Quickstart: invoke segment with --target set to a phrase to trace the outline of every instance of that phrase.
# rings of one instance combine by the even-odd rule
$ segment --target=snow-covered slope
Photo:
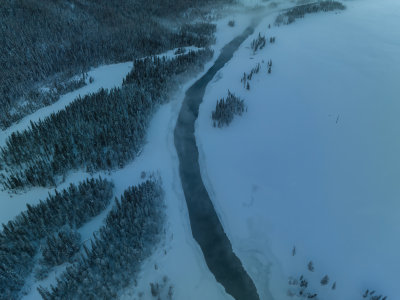
[[[249,47],[251,39],[246,42],[208,88],[200,111],[197,129],[203,176],[221,219],[235,250],[255,282],[261,296],[266,299],[268,286],[276,299],[284,299],[288,288],[287,277],[304,274],[309,281],[310,291],[318,292],[321,300],[362,299],[361,293],[367,288],[394,300],[400,293],[399,276],[400,254],[400,184],[400,101],[400,54],[400,2],[393,0],[346,1],[347,10],[340,13],[323,13],[308,16],[288,26],[267,28],[274,18],[266,19],[257,31],[276,38],[276,42],[254,55]],[[212,128],[211,111],[215,108],[216,100],[226,96],[228,89],[245,99],[249,111],[235,120],[227,129]],[[243,72],[249,72],[259,61],[262,65],[260,73],[253,76],[248,92],[240,82]],[[320,280],[326,274],[331,278],[330,285],[321,287]],[[272,74],[267,74],[266,64],[269,59],[273,60]],[[306,265],[312,259],[316,271],[309,272]],[[336,290],[331,290],[331,284],[337,281]],[[295,244],[297,255],[291,256]]]

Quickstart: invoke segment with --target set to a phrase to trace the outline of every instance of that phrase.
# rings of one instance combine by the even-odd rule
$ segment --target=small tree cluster
[[[150,283],[150,292],[152,296],[153,297],[157,299],[165,299],[172,300],[174,289],[172,285],[168,283],[168,277],[163,275],[162,282],[160,282]]]
[[[312,299],[318,300],[317,299],[318,294],[312,291],[311,292],[311,287],[309,286],[309,282],[302,274],[298,279],[296,278],[290,277],[288,281],[289,286],[290,286],[288,290],[288,295],[292,297],[297,296],[301,298]]]
[[[105,224],[91,242],[91,250],[84,245],[84,254],[79,261],[68,267],[57,281],[57,285],[47,289],[40,287],[39,291],[44,300],[53,299],[115,299],[119,290],[133,281],[135,274],[139,271],[140,262],[150,254],[152,248],[157,241],[162,230],[163,219],[162,206],[162,197],[163,193],[159,184],[155,181],[147,181],[137,187],[132,187],[125,191],[119,202],[116,198],[116,204],[107,217]]]
[[[344,10],[345,6],[341,3],[336,1],[329,0],[325,1],[321,1],[313,3],[296,6],[287,10],[287,11],[277,16],[275,21],[275,25],[288,24],[293,23],[296,19],[303,18],[306,14],[315,13],[322,11],[326,12],[336,10]]]
[[[241,81],[243,84],[244,88],[248,89],[249,91],[250,87],[249,81],[252,79],[253,75],[259,73],[261,66],[259,62],[254,68],[253,67],[249,74],[248,75],[245,71],[244,73],[242,79],[241,77]]]
[[[0,295],[6,299],[15,299],[25,280],[32,270],[34,263],[34,257],[37,253],[41,240],[59,231],[63,226],[67,225],[72,228],[79,228],[91,218],[99,214],[109,203],[112,197],[113,184],[107,180],[99,179],[89,179],[77,185],[70,185],[70,187],[60,192],[56,191],[54,195],[50,195],[47,199],[34,206],[27,205],[27,211],[24,211],[13,220],[3,225],[3,229],[0,233]]]
[[[376,293],[376,291],[375,290],[371,290],[371,291],[367,289],[363,294],[363,298],[365,298],[369,300],[387,300],[388,298],[388,297],[381,294]]]
[[[288,295],[292,297],[295,296],[302,298],[308,299],[312,299],[316,300],[318,299],[318,295],[317,291],[312,285],[309,281],[304,275],[300,275],[298,278],[294,277],[289,277],[288,283],[289,285],[288,291]],[[330,279],[328,275],[324,275],[321,279],[319,283],[322,286],[326,286],[330,283]],[[311,260],[307,265],[307,270],[310,272],[314,272],[315,270],[314,264]],[[333,284],[329,285],[331,290],[336,290],[336,282],[333,282]],[[292,256],[295,256],[296,252],[296,247],[294,246],[292,250]]]
[[[228,96],[217,101],[215,111],[212,112],[212,118],[214,127],[221,127],[225,125],[228,126],[232,121],[235,115],[242,115],[245,109],[244,101],[230,92],[228,90]]]
[[[263,49],[265,46],[267,41],[265,36],[261,36],[261,33],[259,33],[258,37],[251,42],[251,49],[252,49],[254,53],[258,51],[256,50]]]

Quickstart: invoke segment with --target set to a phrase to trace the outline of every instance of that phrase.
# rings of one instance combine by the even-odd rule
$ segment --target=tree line
[[[322,11],[326,12],[336,10],[344,10],[345,6],[341,3],[336,1],[328,0],[326,1],[321,1],[313,3],[300,5],[296,6],[285,11],[285,12],[278,15],[275,20],[275,25],[288,24],[294,23],[296,19],[303,18],[307,14],[316,13]]]

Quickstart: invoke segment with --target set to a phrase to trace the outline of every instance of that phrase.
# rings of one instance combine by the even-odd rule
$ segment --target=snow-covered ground
[[[199,146],[203,178],[233,247],[255,282],[262,299],[267,299],[270,290],[275,299],[285,299],[288,287],[287,277],[304,275],[309,281],[310,291],[318,292],[320,299],[328,300],[347,299],[351,300],[362,299],[361,293],[367,288],[394,300],[400,293],[399,275],[400,261],[400,186],[398,181],[400,177],[400,84],[400,2],[395,0],[345,1],[347,8],[344,12],[309,15],[288,26],[266,28],[274,20],[266,18],[254,35],[259,32],[276,37],[276,42],[253,55],[249,47],[252,37],[247,41],[208,87],[197,124],[197,139]],[[212,127],[211,114],[217,100],[226,96],[228,90],[244,98],[249,110],[241,117],[237,117],[229,127],[221,129]],[[245,90],[240,81],[244,71],[248,73],[259,61],[263,66],[250,82],[250,91]],[[321,288],[320,279],[327,274],[331,280],[329,285]],[[266,64],[269,59],[273,60],[272,74],[267,74]],[[316,271],[309,272],[306,265],[312,259]],[[331,290],[331,284],[337,281],[336,290]],[[296,245],[296,255],[292,256],[292,247]]]

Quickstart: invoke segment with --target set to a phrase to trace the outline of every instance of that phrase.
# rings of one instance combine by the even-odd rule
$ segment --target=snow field
[[[207,89],[204,101],[200,108],[196,134],[199,147],[203,179],[235,251],[254,280],[262,299],[285,299],[288,286],[287,281],[289,276],[299,277],[302,273],[309,280],[310,290],[318,293],[321,299],[361,299],[366,288],[395,300],[400,291],[397,281],[400,263],[399,212],[400,134],[399,114],[400,32],[393,29],[399,27],[400,3],[393,0],[367,1],[345,1],[348,10],[307,16],[288,26],[266,28],[274,20],[266,18],[255,32],[253,39],[260,31],[268,37],[276,35],[276,42],[253,55],[249,47],[252,38],[248,39]],[[249,110],[241,117],[237,117],[227,129],[212,128],[211,114],[217,100],[226,96],[228,89],[245,100]],[[259,61],[262,65],[260,73],[253,76],[248,92],[239,80],[244,72],[248,73]],[[320,279],[327,274],[331,279],[329,286],[321,287]],[[267,74],[266,64],[269,59],[273,60],[272,74]],[[312,259],[316,271],[309,272],[306,265]],[[292,249],[295,244],[298,253],[292,257]],[[337,280],[336,291],[329,288]]]

